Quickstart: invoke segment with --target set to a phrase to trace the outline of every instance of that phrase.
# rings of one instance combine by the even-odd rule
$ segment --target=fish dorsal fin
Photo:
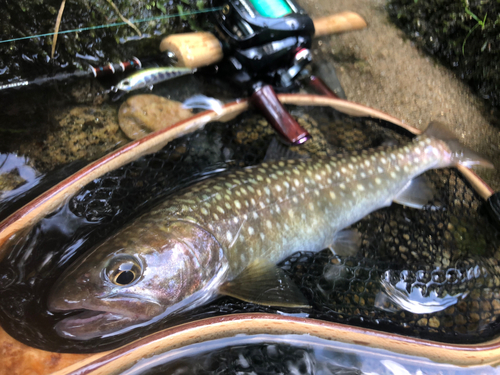
[[[330,247],[330,250],[336,255],[344,257],[356,255],[359,250],[361,246],[361,234],[355,229],[345,229],[338,232],[334,234],[333,242]]]
[[[224,295],[232,296],[241,300],[262,305],[285,307],[298,307],[305,308],[309,307],[308,302],[298,288],[284,272],[274,264],[265,260],[257,260],[248,265],[235,279],[225,283],[219,288],[219,292]]]
[[[408,182],[398,195],[393,199],[394,202],[410,207],[414,208],[421,209],[433,199],[435,191],[429,185],[426,180],[423,176],[418,176]]]

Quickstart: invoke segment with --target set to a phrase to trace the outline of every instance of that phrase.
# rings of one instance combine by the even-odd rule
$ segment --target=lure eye
[[[122,85],[127,86],[131,85],[130,84],[130,81],[127,79],[122,81]]]
[[[106,272],[108,280],[114,284],[120,286],[126,286],[131,284],[135,281],[141,276],[142,272],[142,268],[139,262],[135,258],[131,257],[120,257],[113,260],[107,268]]]

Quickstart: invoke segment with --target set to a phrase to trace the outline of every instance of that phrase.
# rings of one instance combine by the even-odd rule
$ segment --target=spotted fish
[[[196,72],[196,69],[177,67],[156,67],[147,69],[141,70],[124,79],[118,83],[115,89],[124,92],[128,92],[142,88],[149,87],[167,80]]]
[[[319,251],[329,247],[338,252],[355,250],[358,237],[355,232],[344,229],[375,210],[389,205],[394,201],[415,207],[423,207],[432,197],[432,191],[417,177],[426,170],[456,165],[491,164],[462,146],[438,123],[432,123],[425,133],[404,146],[322,159],[305,159],[268,162],[202,181],[163,202],[131,223],[78,260],[66,270],[51,291],[48,304],[51,311],[85,310],[77,315],[65,318],[55,328],[60,335],[81,340],[125,332],[133,328],[200,305],[222,294],[257,303],[275,306],[307,306],[308,302],[276,264],[296,251]]]

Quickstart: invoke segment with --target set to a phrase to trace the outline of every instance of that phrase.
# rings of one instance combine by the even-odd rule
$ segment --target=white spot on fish
[[[362,179],[363,179],[367,177],[366,173],[362,172],[361,171],[360,176]]]
[[[370,167],[370,161],[369,160],[365,160],[364,163],[367,167]]]
[[[342,173],[346,173],[347,172],[346,168],[342,167],[341,170]],[[340,174],[339,175],[340,177]]]
[[[377,177],[376,179],[375,177],[375,183],[378,185],[380,185],[382,181],[381,179]]]
[[[364,191],[365,189],[365,188],[362,184],[358,184],[357,187],[358,190],[360,191]]]
[[[209,211],[204,207],[201,208],[201,213],[204,215],[208,215],[209,213]]]
[[[333,191],[329,191],[331,192],[329,193],[332,200],[335,200],[336,199],[336,195]]]
[[[226,213],[225,212],[222,207],[218,206],[217,205],[217,210],[222,214]]]
[[[258,213],[255,211],[254,211],[252,215],[254,219],[258,219],[259,217]]]
[[[234,204],[237,209],[241,209],[241,204],[237,199],[236,201],[235,199]]]
[[[292,200],[294,203],[298,203],[298,199],[295,195],[292,199]]]
[[[262,232],[261,231],[260,236],[261,240],[264,241],[265,237],[264,233]]]
[[[346,185],[343,183],[342,183],[338,186],[343,190],[347,189],[346,188]]]
[[[384,173],[382,172],[384,171],[382,167],[377,167],[377,171],[380,173]]]
[[[217,214],[215,213],[213,213],[213,216],[215,220],[219,220],[219,218]]]
[[[264,202],[260,201],[262,202],[259,202],[259,206],[263,209],[265,208],[265,206]]]
[[[395,179],[397,176],[395,172],[391,172],[390,174],[391,178]]]
[[[266,222],[266,226],[270,229],[272,229],[272,224],[270,220],[267,220]]]
[[[270,189],[268,187],[264,187],[264,192],[268,195],[272,194],[271,193]]]
[[[233,237],[230,231],[227,231],[226,236],[227,241],[232,242],[233,238]]]
[[[249,227],[248,230],[249,235],[253,235],[254,234],[254,230],[253,227]]]
[[[314,210],[314,206],[313,203],[309,203],[308,206],[308,207],[310,210]]]
[[[294,217],[294,213],[292,209],[290,209],[288,210],[288,214],[292,219]]]

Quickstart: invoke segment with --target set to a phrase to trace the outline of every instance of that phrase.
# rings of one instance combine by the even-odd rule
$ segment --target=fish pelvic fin
[[[438,121],[432,121],[424,132],[424,135],[438,139],[446,143],[451,152],[450,165],[455,166],[459,164],[468,167],[475,165],[478,165],[489,168],[494,168],[493,164],[488,160],[460,143],[458,139],[450,130],[446,125]]]
[[[355,229],[344,229],[335,233],[332,244],[329,247],[330,251],[335,255],[343,257],[353,256],[356,255],[361,247],[362,238],[360,233]]]
[[[256,260],[246,267],[236,278],[221,285],[218,293],[233,297],[244,301],[268,306],[302,308],[310,308],[307,300],[290,278],[285,273],[285,272],[274,264],[265,260]]]

